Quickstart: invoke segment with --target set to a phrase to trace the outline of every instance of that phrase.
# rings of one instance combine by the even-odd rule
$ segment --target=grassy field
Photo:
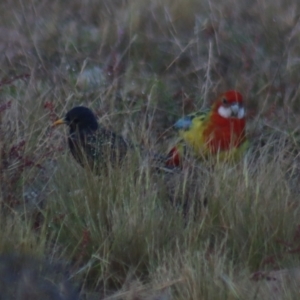
[[[160,299],[298,299],[299,289],[295,289],[294,282],[299,285],[300,223],[299,188],[300,179],[299,140],[300,97],[299,93],[300,71],[300,4],[295,0],[270,0],[250,2],[246,0],[217,1],[175,0],[126,1],[106,0],[25,1],[3,0],[0,4],[0,190],[1,212],[0,254],[14,253],[52,263],[61,262],[68,265],[69,276],[81,299]],[[52,122],[76,105],[84,105],[92,109],[106,127],[152,151],[166,152],[176,135],[172,128],[173,123],[183,115],[210,105],[216,96],[229,89],[236,89],[243,94],[247,110],[247,129],[252,148],[237,165],[220,165],[212,169],[208,163],[191,160],[181,172],[166,174],[153,172],[149,164],[134,154],[126,166],[114,168],[107,173],[96,176],[80,167],[69,153],[66,141],[67,128],[51,128]],[[42,299],[47,294],[39,281],[31,278],[31,286]],[[20,299],[26,299],[27,285],[16,284]],[[0,266],[0,278],[8,277],[9,270]],[[60,298],[54,296],[48,299],[76,299],[68,294]]]

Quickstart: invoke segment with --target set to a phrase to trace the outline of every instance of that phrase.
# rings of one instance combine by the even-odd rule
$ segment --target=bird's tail
[[[178,171],[180,166],[178,163],[178,165],[174,164],[171,163],[171,158],[169,154],[164,154],[156,152],[151,151],[147,151],[146,158],[147,156],[147,161],[148,161],[151,168],[154,169],[159,172],[166,172],[170,173]]]

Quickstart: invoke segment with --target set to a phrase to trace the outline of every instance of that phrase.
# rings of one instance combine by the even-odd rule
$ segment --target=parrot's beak
[[[232,104],[231,107],[232,115],[233,117],[237,117],[239,112],[240,107],[239,104],[235,103],[236,104]]]
[[[64,119],[60,119],[56,121],[52,124],[52,128],[53,127],[60,125],[65,124],[65,120]]]
[[[233,103],[230,107],[231,111],[231,115],[232,117],[237,118],[239,119],[244,118],[245,115],[245,111],[243,105],[242,105],[238,103]]]

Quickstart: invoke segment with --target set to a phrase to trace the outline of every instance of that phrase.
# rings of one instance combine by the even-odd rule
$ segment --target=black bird
[[[129,149],[133,146],[121,136],[107,129],[97,122],[97,119],[93,112],[88,108],[83,106],[79,106],[71,109],[62,120],[61,118],[52,124],[55,126],[65,124],[69,127],[69,131],[68,142],[70,150],[73,156],[80,165],[84,167],[87,166],[91,168],[91,170],[98,174],[101,173],[101,169],[107,166],[108,161],[113,165],[120,163],[126,155]]]

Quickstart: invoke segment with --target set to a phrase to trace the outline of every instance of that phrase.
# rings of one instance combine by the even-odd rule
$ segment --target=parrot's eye
[[[228,100],[225,98],[222,99],[223,104],[227,105],[228,104]]]

